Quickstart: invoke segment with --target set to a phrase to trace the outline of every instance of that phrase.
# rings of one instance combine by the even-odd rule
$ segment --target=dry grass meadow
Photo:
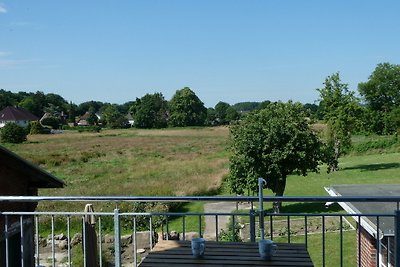
[[[208,194],[218,189],[224,177],[228,171],[228,155],[227,148],[229,131],[227,127],[216,127],[214,128],[195,128],[151,130],[126,129],[122,130],[104,130],[99,133],[81,133],[74,131],[66,131],[62,134],[42,135],[30,135],[26,143],[15,145],[6,145],[11,150],[29,160],[63,180],[67,185],[61,189],[41,189],[39,195],[64,196],[97,196],[168,195],[191,195]]]

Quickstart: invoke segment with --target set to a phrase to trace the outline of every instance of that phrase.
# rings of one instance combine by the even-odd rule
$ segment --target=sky
[[[82,1],[74,0],[0,0],[0,88],[14,92],[18,91],[55,93],[77,104],[91,100],[121,104],[141,97],[148,93],[161,92],[168,101],[179,88],[190,87],[207,107],[214,107],[220,100],[232,104],[245,101],[298,101],[304,103],[315,103],[319,96],[316,88],[321,88],[326,77],[338,71],[343,82],[349,84],[349,89],[357,91],[357,83],[367,81],[377,64],[385,62],[400,64],[400,1],[339,0],[333,1],[309,0],[142,0],[121,0],[117,1],[93,0]]]

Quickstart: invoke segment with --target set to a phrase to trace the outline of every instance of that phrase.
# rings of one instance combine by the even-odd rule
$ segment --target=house
[[[18,216],[5,216],[1,214],[2,212],[19,211],[32,212],[36,210],[37,203],[33,202],[0,202],[0,267],[6,266],[5,258],[6,249],[5,226],[6,220],[8,231],[7,235],[9,262],[8,266],[21,266],[21,248],[22,246],[24,253],[23,266],[34,266],[34,224],[32,216],[22,216],[22,228],[21,225],[21,218]],[[63,182],[49,173],[32,164],[0,145],[0,196],[38,196],[38,188],[60,188],[64,186]],[[21,246],[21,227],[23,232],[24,242]]]
[[[25,127],[27,127],[31,121],[35,121],[39,120],[39,118],[33,114],[26,110],[20,107],[17,107],[9,106],[0,111],[0,128],[4,127],[6,123],[15,123],[20,126]]]
[[[394,244],[395,226],[393,217],[380,216],[378,221],[376,216],[369,216],[367,217],[360,217],[360,222],[358,226],[360,230],[360,240],[358,240],[360,247],[357,255],[360,255],[361,264],[357,266],[378,266],[384,267],[395,266],[394,251]],[[400,196],[400,184],[391,185],[389,184],[361,184],[359,185],[336,185],[325,188],[329,195],[334,196]],[[338,203],[348,214],[388,214],[393,215],[397,207],[397,203],[379,202],[364,202],[344,203]],[[359,217],[353,216],[358,225]],[[379,264],[377,265],[377,251],[379,254]],[[379,228],[379,233],[377,230]]]
[[[89,121],[91,119],[89,119],[91,115],[89,112],[85,112],[85,114],[80,117],[77,122],[77,125],[80,126],[87,126],[91,125]],[[101,119],[101,114],[97,113],[93,114],[97,117],[95,119],[96,121],[96,125]]]
[[[131,127],[135,126],[134,125],[134,119],[131,113],[127,113],[126,117],[128,121],[128,123],[130,126]]]

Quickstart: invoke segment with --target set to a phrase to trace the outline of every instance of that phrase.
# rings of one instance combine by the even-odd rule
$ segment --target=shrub
[[[24,128],[14,123],[7,123],[1,130],[0,134],[1,140],[2,142],[9,143],[21,143],[25,141],[26,141],[26,132]]]
[[[33,134],[41,134],[43,129],[42,125],[37,121],[33,121],[29,123],[30,132],[28,133]]]
[[[61,124],[61,120],[58,118],[52,117],[48,117],[46,118],[45,118],[41,121],[42,125],[51,127],[53,129],[59,129]]]

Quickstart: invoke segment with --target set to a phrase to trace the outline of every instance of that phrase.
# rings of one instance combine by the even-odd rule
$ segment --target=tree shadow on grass
[[[280,212],[283,213],[331,213],[340,211],[343,209],[336,203],[334,203],[328,206],[325,206],[325,203],[292,203],[294,204],[285,205],[281,208]],[[273,213],[272,209],[268,209],[267,212],[269,213]]]
[[[378,164],[372,164],[358,165],[350,167],[343,168],[343,170],[357,170],[357,169],[361,171],[376,171],[390,169],[395,169],[400,168],[400,163],[382,163]]]

